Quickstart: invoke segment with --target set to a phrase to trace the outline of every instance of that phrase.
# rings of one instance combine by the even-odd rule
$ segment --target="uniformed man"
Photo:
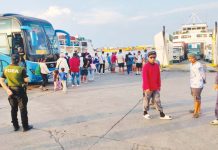
[[[33,128],[33,126],[29,125],[28,122],[28,118],[27,105],[28,99],[26,91],[26,87],[25,84],[28,83],[28,76],[27,76],[25,68],[19,66],[19,62],[20,60],[19,55],[15,54],[14,53],[11,57],[12,64],[6,67],[3,72],[2,76],[0,79],[0,83],[2,86],[6,91],[9,97],[8,98],[9,102],[11,106],[11,112],[12,122],[14,127],[14,131],[18,131],[20,128],[17,117],[18,108],[18,106],[20,110],[22,123],[23,129],[24,132],[29,130]],[[8,86],[4,83],[5,79],[7,79],[8,85]]]

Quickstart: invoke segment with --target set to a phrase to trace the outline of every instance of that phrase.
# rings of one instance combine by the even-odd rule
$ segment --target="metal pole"
[[[164,25],[163,28],[163,32],[162,30],[163,38],[163,47],[162,60],[162,67],[164,67],[164,61],[166,48],[166,42],[165,38],[166,40],[165,34],[166,36],[166,29]]]
[[[217,46],[217,22],[215,22],[214,36],[213,39],[214,37],[214,52],[213,53],[214,57],[213,55],[214,61],[214,65],[217,65],[218,64],[217,60],[218,62],[217,57],[217,49],[218,51]]]

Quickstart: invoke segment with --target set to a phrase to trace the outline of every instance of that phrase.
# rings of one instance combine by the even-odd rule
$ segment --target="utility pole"
[[[214,65],[216,66],[218,63],[218,56],[217,58],[218,54],[218,39],[217,32],[217,28],[218,26],[216,21],[215,24],[214,35],[213,39],[214,37],[213,41],[214,39],[213,43],[214,41],[214,49],[213,53]]]

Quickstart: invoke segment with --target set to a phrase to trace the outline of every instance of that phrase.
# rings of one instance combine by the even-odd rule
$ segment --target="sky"
[[[102,47],[122,47],[127,46],[148,45],[153,44],[154,35],[162,30],[163,25],[166,26],[167,32],[171,34],[176,30],[180,29],[181,25],[191,23],[190,17],[193,13],[197,14],[201,22],[208,24],[210,28],[214,28],[215,21],[218,21],[218,0],[144,0],[0,0],[0,14],[9,13],[17,13],[44,19],[50,21],[55,29],[61,29],[66,31],[73,35],[79,35],[92,40],[95,48]]]

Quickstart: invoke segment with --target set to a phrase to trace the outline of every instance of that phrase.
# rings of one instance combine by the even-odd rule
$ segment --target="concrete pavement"
[[[1,150],[49,150],[59,150],[63,149],[70,150],[185,150],[214,150],[218,149],[218,126],[212,126],[208,124],[214,117],[214,111],[216,96],[216,92],[212,90],[215,73],[207,73],[208,81],[202,95],[202,116],[198,119],[194,119],[187,111],[193,107],[192,99],[190,95],[189,82],[189,72],[184,72],[175,71],[173,72],[162,72],[162,85],[161,98],[165,113],[172,115],[174,119],[170,121],[160,120],[158,112],[154,110],[150,110],[153,120],[145,120],[142,116],[142,100],[141,77],[133,75],[129,76],[125,75],[112,74],[98,75],[95,81],[75,88],[70,87],[66,95],[60,91],[54,93],[52,90],[46,92],[42,92],[38,89],[33,89],[29,91],[29,102],[28,106],[30,123],[34,125],[35,129],[25,133],[21,132],[14,132],[10,122],[10,109],[5,92],[0,88],[0,140]]]

